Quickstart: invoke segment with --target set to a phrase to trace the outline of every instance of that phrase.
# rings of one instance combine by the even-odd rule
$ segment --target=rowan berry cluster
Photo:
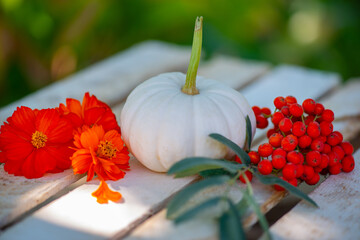
[[[346,172],[350,172],[354,169],[355,163],[352,155],[354,148],[349,142],[343,141],[343,137],[341,133],[333,130],[334,112],[329,109],[325,109],[321,103],[317,103],[312,99],[307,99],[300,105],[295,97],[291,96],[283,97],[279,96],[274,99],[275,110],[272,114],[269,108],[259,108],[257,105],[252,108],[256,116],[257,128],[267,128],[270,119],[274,127],[267,131],[268,142],[260,145],[257,151],[252,151],[248,153],[252,163],[256,166],[261,174],[266,175],[273,173],[293,185],[296,186],[303,181],[310,185],[315,185],[320,179],[320,174],[339,174],[341,171]],[[251,171],[245,175],[251,180]],[[282,188],[275,185],[276,190],[282,190]],[[242,161],[237,157],[237,161]]]

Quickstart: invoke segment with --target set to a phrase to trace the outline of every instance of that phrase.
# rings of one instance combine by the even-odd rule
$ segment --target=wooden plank
[[[74,97],[81,100],[86,91],[96,94],[98,98],[109,103],[113,103],[126,97],[128,93],[138,84],[151,76],[156,75],[164,71],[175,70],[183,70],[186,66],[189,59],[190,53],[189,49],[159,42],[150,41],[135,46],[96,65],[70,77],[62,81],[51,85],[20,100],[0,110],[0,122],[4,121],[10,115],[17,106],[25,105],[35,108],[53,107],[58,106],[60,102],[64,102],[66,97]],[[42,202],[63,188],[74,182],[80,178],[80,176],[74,176],[71,169],[59,174],[48,174],[44,178],[31,180],[8,175],[3,169],[3,165],[0,165],[0,184],[1,188],[0,197],[0,228],[14,220],[14,219],[38,204]]]
[[[356,166],[354,170],[350,173],[341,173],[338,175],[332,175],[309,195],[319,204],[319,208],[314,208],[303,202],[301,202],[271,227],[271,233],[275,239],[327,239],[360,239],[360,223],[359,219],[360,213],[360,181],[359,177],[360,173],[360,149],[354,155]]]
[[[345,84],[340,91],[338,91],[330,97],[324,100],[323,103],[326,108],[335,109],[334,113],[337,121],[347,118],[355,117],[359,116],[360,110],[360,78],[351,80]]]
[[[253,80],[258,78],[266,73],[269,69],[269,65],[261,62],[244,61],[239,59],[226,56],[218,55],[209,61],[202,64],[198,72],[198,75],[206,77],[217,80],[223,82],[233,88],[238,89],[239,87],[243,88],[245,86]]]
[[[12,114],[16,107],[24,105],[33,108],[43,108],[56,107],[67,98],[74,98],[82,100],[84,93],[88,91],[96,96],[103,101],[111,105],[124,99],[134,87],[143,81],[151,77],[166,71],[183,71],[187,66],[190,56],[190,49],[187,47],[178,47],[180,46],[154,41],[147,41],[134,46],[133,47],[73,75],[61,81],[52,84],[28,96],[5,107],[0,110],[0,123],[6,120],[6,118]]]
[[[42,189],[45,187],[40,183],[38,184],[37,180],[30,180],[26,179],[26,185],[24,185],[22,181],[12,181],[12,188],[4,188],[3,194],[3,198],[0,197],[0,227],[5,225],[12,221],[17,217],[38,204],[42,202],[55,193],[80,178],[78,176],[74,176],[71,170],[69,170],[66,175],[62,174],[58,175],[54,174],[49,174],[47,177],[47,181],[54,181],[54,189],[51,189],[51,184],[46,185],[47,192],[40,193],[37,189]],[[220,62],[216,57],[213,61],[208,62],[204,65],[207,70],[209,65],[219,70],[219,66],[224,66],[224,62],[233,66],[234,75],[238,78],[237,84],[235,84],[234,78],[231,79],[233,87],[239,87],[246,84],[257,76],[264,73],[268,69],[268,65],[263,63],[248,63],[240,61],[236,59],[226,60],[226,58],[221,58]],[[119,105],[113,108],[115,114],[119,117],[123,104],[117,104]],[[3,166],[0,167],[4,173],[4,176],[7,180],[0,181],[6,183],[13,179],[10,175],[6,174],[3,170]],[[247,69],[252,69],[250,73],[241,73]],[[207,73],[200,66],[199,72]],[[14,188],[18,189],[14,194],[13,191]],[[212,77],[211,72],[207,76]],[[226,82],[227,79],[219,79]],[[23,194],[28,197],[22,198]],[[5,198],[5,196],[11,196],[9,197]],[[63,183],[61,184],[62,179],[63,179]],[[108,68],[105,64],[106,69]]]
[[[94,234],[94,238],[102,239],[115,236],[120,237],[124,235],[130,229],[138,223],[144,220],[159,209],[159,206],[163,206],[165,200],[170,197],[172,193],[180,189],[193,180],[188,178],[187,182],[178,185],[173,182],[178,180],[166,175],[143,170],[134,159],[131,163],[133,169],[126,178],[111,184],[114,189],[119,189],[123,194],[125,201],[123,204],[110,204],[105,206],[97,204],[89,195],[97,188],[97,181],[95,180],[78,188],[35,213],[22,222],[7,230],[3,236],[11,237],[16,236],[20,239],[31,236],[38,239],[41,236],[45,236],[62,239],[70,232],[76,231],[80,235],[76,235],[76,239],[89,238],[88,234]],[[281,197],[282,193],[273,194],[271,187],[267,187],[256,184],[258,202],[263,205],[264,211],[268,210],[276,199]],[[297,70],[301,70],[301,68],[289,67],[296,70],[291,71],[284,67],[280,67],[270,74],[263,78],[267,81],[285,81],[294,77],[292,74],[297,74]],[[312,85],[317,83],[324,84],[319,78],[332,78],[332,74],[320,74],[311,71],[304,75],[304,81],[310,81]],[[164,237],[168,239],[169,236],[182,235],[175,229],[167,229],[162,232],[172,233]],[[173,191],[162,190],[167,183],[175,185]],[[269,101],[274,97],[271,94],[267,95],[258,91],[258,94]],[[152,181],[157,184],[150,185],[146,184],[154,178],[159,178],[159,176],[164,176],[163,180]],[[40,228],[45,228],[50,230],[37,233],[31,229]],[[302,88],[301,95],[309,94],[307,88]],[[262,84],[264,80],[256,81],[257,86],[262,89]],[[258,96],[248,101],[257,103],[260,98]],[[49,222],[39,226],[39,219]],[[53,233],[61,230],[64,233],[60,236]],[[284,83],[279,86],[286,86],[292,89],[292,85]],[[283,76],[283,71],[287,72],[287,77],[277,77],[278,75]],[[89,222],[83,219],[91,219],[91,225],[85,225]],[[152,199],[151,201],[144,203],[144,199]],[[256,221],[250,218],[249,223]],[[148,232],[148,237],[151,238],[152,234]],[[113,219],[109,223],[106,219]],[[74,204],[75,199],[79,204]],[[139,202],[143,204],[139,207]],[[52,225],[48,228],[48,223]],[[138,178],[137,182],[133,180]],[[191,229],[195,231],[198,229]]]
[[[356,166],[354,171],[348,174],[344,173],[337,175],[331,176],[327,179],[309,195],[320,205],[319,209],[312,208],[302,201],[294,208],[271,227],[271,231],[275,239],[360,239],[360,234],[359,229],[360,225],[357,219],[360,215],[360,189],[359,185],[360,163],[360,150],[358,150],[354,156],[356,161]],[[334,129],[338,130],[343,133],[344,139],[353,139],[358,136],[360,129],[360,100],[359,95],[360,85],[360,81],[352,81],[323,101],[324,105],[334,111],[335,115]]]

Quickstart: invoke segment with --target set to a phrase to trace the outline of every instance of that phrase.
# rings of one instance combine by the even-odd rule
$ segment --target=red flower
[[[13,114],[1,127],[0,132],[0,162],[5,163],[4,168],[9,174],[13,174],[17,176],[24,176],[27,178],[37,178],[41,177],[48,172],[59,172],[69,168],[71,166],[71,162],[69,158],[73,152],[69,147],[73,138],[73,129],[69,121],[60,116],[59,112],[55,109],[33,110],[27,107],[19,107]]]
[[[105,103],[97,99],[94,95],[92,96],[87,92],[84,96],[82,104],[77,100],[70,98],[66,98],[66,107],[63,103],[59,105],[59,110],[61,114],[62,114],[71,121],[75,129],[81,128],[84,125],[91,127],[96,124],[103,126],[104,130],[107,131],[114,129],[120,132],[120,128],[117,123],[116,118],[110,107]]]
[[[74,137],[75,152],[71,158],[72,162],[72,166],[75,174],[83,174],[87,172],[87,181],[89,181],[93,178],[95,173],[101,181],[99,188],[93,194],[97,199],[99,203],[107,203],[107,200],[118,201],[122,196],[110,190],[105,181],[108,180],[119,180],[125,176],[124,170],[129,170],[129,160],[128,151],[118,131],[112,130],[105,132],[102,126],[95,125],[91,128],[86,126],[83,127],[81,132],[76,133]]]

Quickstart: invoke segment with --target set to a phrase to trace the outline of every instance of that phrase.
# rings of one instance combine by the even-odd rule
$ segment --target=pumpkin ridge
[[[171,101],[175,101],[173,100],[177,98],[176,97],[183,94],[181,90],[180,88],[179,92],[177,92],[172,96],[166,100],[167,103],[166,108],[167,106],[166,110],[164,107],[163,112],[168,112],[169,108],[170,108],[174,105],[171,104]],[[160,154],[160,149],[159,147],[161,138],[157,137],[156,146],[156,155],[160,164],[161,164],[164,169],[168,169],[163,162],[161,157]],[[163,126],[164,125],[163,123],[167,120],[165,116],[164,118],[161,119],[161,124],[159,124],[159,126]],[[162,133],[158,131],[158,136],[162,134]],[[159,131],[164,131],[163,129]]]

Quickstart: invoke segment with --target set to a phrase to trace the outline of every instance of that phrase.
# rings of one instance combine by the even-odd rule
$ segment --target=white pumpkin
[[[144,165],[151,170],[159,172],[165,172],[176,162],[184,158],[195,156],[218,158],[230,158],[235,154],[222,144],[208,136],[212,133],[218,133],[228,138],[240,146],[244,147],[246,135],[246,116],[249,116],[252,126],[253,136],[256,128],[256,122],[254,114],[246,99],[237,91],[217,81],[196,76],[201,53],[202,31],[202,17],[196,20],[193,45],[189,67],[186,75],[179,73],[165,73],[147,80],[134,89],[127,99],[121,114],[120,120],[123,138],[130,152]]]
[[[165,172],[176,162],[186,157],[199,156],[217,158],[232,157],[232,153],[223,145],[208,136],[212,133],[218,133],[228,138],[240,146],[244,146],[246,134],[246,126],[245,119],[248,114],[252,124],[252,133],[255,134],[256,122],[254,114],[246,99],[237,91],[217,81],[197,76],[197,87],[200,93],[196,95],[190,95],[183,93],[181,89],[185,82],[186,75],[182,73],[165,73],[150,79],[136,87],[129,96],[122,111],[120,120],[123,138],[130,152],[144,165],[151,170],[159,172]]]

